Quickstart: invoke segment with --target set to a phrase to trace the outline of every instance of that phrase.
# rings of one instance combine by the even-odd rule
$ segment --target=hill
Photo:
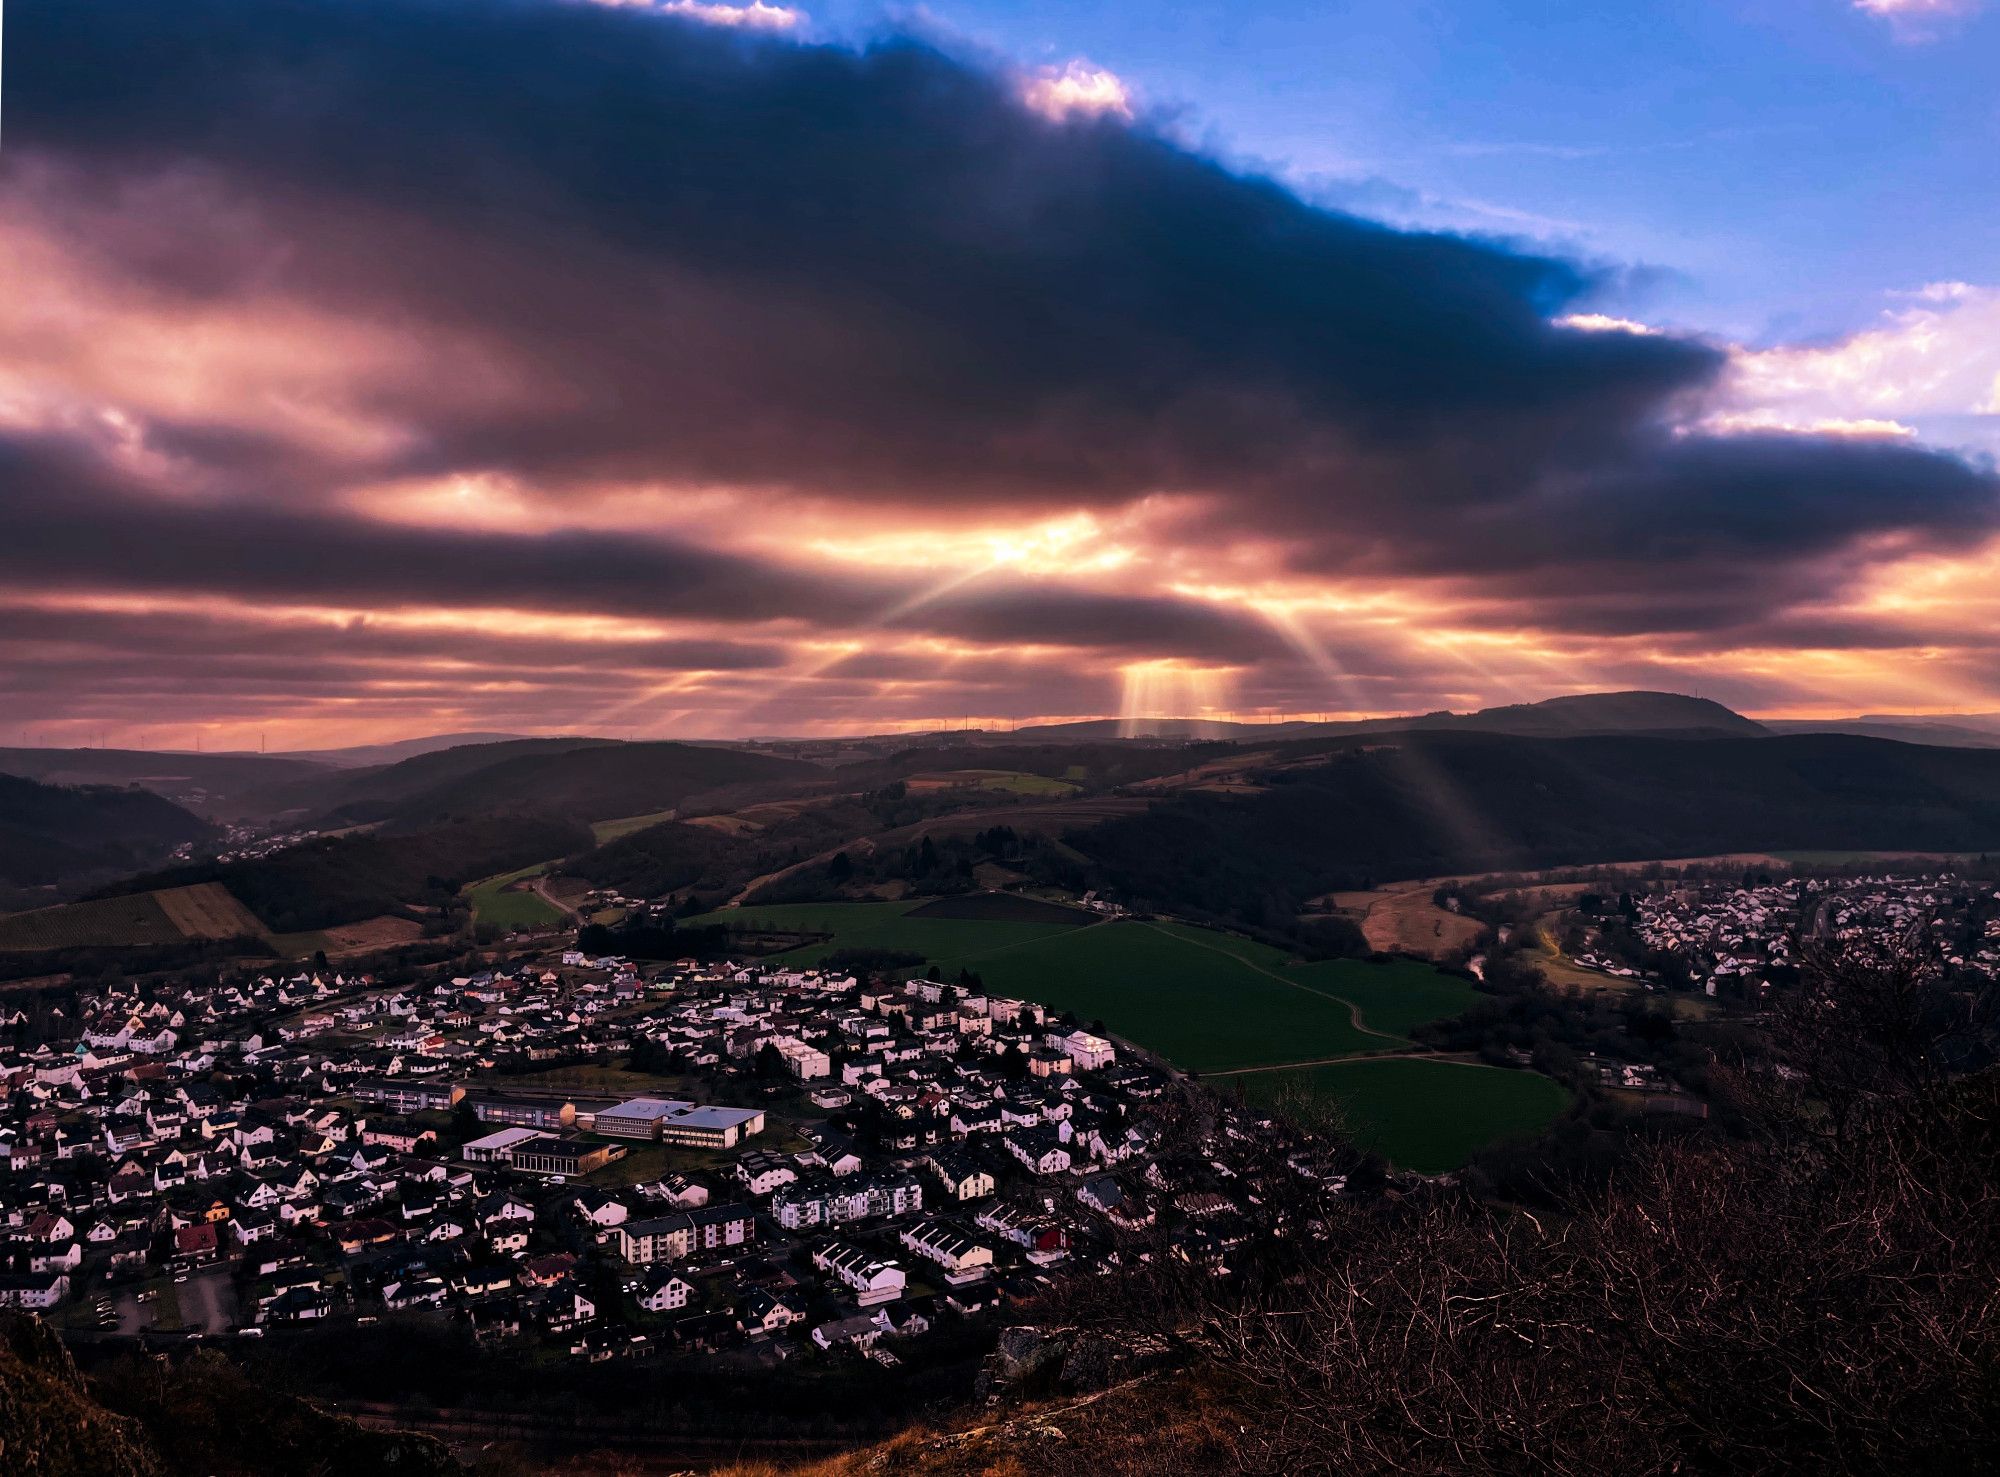
[[[175,944],[188,939],[226,940],[256,937],[265,931],[260,921],[220,884],[212,882],[120,895],[0,916],[0,952],[38,952],[98,948],[137,948]]]
[[[523,735],[495,732],[464,732],[452,734],[432,735],[399,741],[317,750],[284,750],[282,757],[347,768],[388,765],[429,753],[475,745],[486,745],[522,739]]]
[[[1022,728],[1009,735],[990,735],[990,742],[1014,743],[1020,740],[1150,738],[1190,741],[1213,740],[1265,741],[1383,732],[1440,729],[1556,736],[1611,733],[1761,734],[1764,726],[1710,700],[1672,693],[1630,691],[1575,695],[1460,714],[1444,711],[1420,715],[1334,722],[1243,723],[1205,719],[1104,719]]]
[[[1309,896],[1400,879],[1585,863],[1780,849],[1981,851],[2000,847],[2000,751],[1924,747],[1840,735],[1682,740],[1629,736],[1550,739],[1467,732],[1406,732],[1332,747],[1304,743],[1281,747],[1232,775],[1229,792],[1195,788],[1169,792],[1143,814],[1115,817],[1064,839],[1091,858],[1102,884],[1157,907],[1277,927]]]
[[[533,740],[453,751],[409,761],[370,778],[368,796],[337,805],[336,813],[351,820],[394,819],[419,822],[443,817],[535,812],[584,823],[669,810],[697,797],[740,787],[780,788],[825,781],[826,771],[814,764],[745,750],[670,742],[625,743],[579,740]],[[403,778],[396,778],[394,793],[382,793],[394,773],[435,760],[455,770],[415,789],[402,789]],[[489,763],[474,763],[490,750],[503,750]]]
[[[1763,726],[1714,701],[1685,695],[1645,691],[1628,691],[1565,696],[1534,703],[1496,707],[1461,716],[1446,715],[1436,721],[1411,724],[1387,723],[1385,727],[1440,727],[1471,731],[1553,736],[1622,733],[1714,733],[1747,736],[1763,734]]]
[[[1835,733],[1878,738],[1935,746],[1982,748],[2000,748],[2000,725],[1987,715],[1968,715],[1939,718],[1879,716],[1826,720],[1762,720],[1766,728],[1775,733]]]
[[[149,790],[110,787],[51,785],[0,772],[0,880],[21,887],[55,886],[81,878],[100,877],[156,863],[176,846],[208,837],[212,828],[196,816]]]
[[[424,830],[324,837],[255,860],[201,864],[132,879],[106,891],[107,896],[217,882],[252,911],[269,931],[287,933],[328,928],[374,918],[411,906],[438,906],[449,902],[466,883],[583,850],[590,844],[589,831],[551,818],[504,816],[455,821]]]
[[[513,759],[613,746],[616,741],[581,737],[519,739],[464,744],[414,755],[392,763],[319,772],[256,792],[250,799],[272,815],[301,812],[349,823],[370,823],[396,815],[402,803]]]
[[[209,819],[232,820],[259,813],[254,806],[244,806],[243,796],[275,785],[327,772],[328,766],[302,759],[246,755],[194,754],[112,749],[0,748],[0,774],[20,776],[47,784],[139,786]]]
[[[205,1350],[181,1361],[130,1356],[85,1376],[50,1326],[30,1315],[0,1311],[0,1446],[9,1472],[25,1477],[243,1477],[253,1474],[307,1472],[343,1477],[392,1471],[416,1477],[440,1477],[465,1471],[437,1441],[410,1433],[370,1431],[298,1397],[256,1387],[221,1354]]]

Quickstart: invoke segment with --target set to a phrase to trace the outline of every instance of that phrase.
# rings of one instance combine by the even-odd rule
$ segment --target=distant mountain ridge
[[[393,816],[402,802],[519,757],[615,746],[616,740],[580,737],[511,739],[431,750],[391,763],[362,767],[324,770],[251,794],[249,801],[276,815],[297,812],[311,818],[332,817],[347,824],[377,821]]]
[[[814,764],[741,749],[668,742],[650,743],[578,738],[517,741],[441,751],[361,776],[329,811],[332,818],[349,822],[393,821],[417,825],[445,817],[537,813],[585,823],[671,809],[700,794],[745,784],[782,784],[822,780],[826,772]]]
[[[464,732],[424,736],[398,741],[314,750],[283,751],[270,757],[295,759],[347,768],[386,765],[427,754],[466,746],[487,745],[518,740],[527,736],[502,732]]]
[[[1207,719],[1094,719],[1072,723],[1025,726],[995,740],[1138,737],[1249,741],[1330,737],[1361,733],[1424,730],[1458,730],[1556,736],[1626,733],[1759,735],[1768,731],[1763,725],[1711,700],[1680,694],[1637,690],[1573,695],[1461,713],[1441,711],[1418,715],[1326,722],[1247,723]]]
[[[1951,715],[1939,717],[1891,715],[1865,715],[1855,718],[1819,720],[1761,720],[1769,731],[1782,734],[1813,733],[1834,733],[1937,746],[1973,748],[2000,748],[2000,715]]]
[[[251,813],[239,806],[238,797],[261,788],[330,772],[328,765],[291,757],[227,754],[181,753],[118,749],[0,748],[0,774],[18,776],[46,784],[139,786],[205,818],[230,820]]]

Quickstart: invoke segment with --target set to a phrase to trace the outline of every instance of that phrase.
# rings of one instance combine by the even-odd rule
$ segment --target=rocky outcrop
[[[261,1389],[221,1354],[206,1350],[176,1361],[136,1354],[112,1361],[86,1380],[52,1328],[33,1315],[0,1315],[0,1473],[8,1477],[263,1477],[267,1474],[313,1473],[315,1477],[462,1477],[464,1470],[435,1438],[406,1432],[370,1430],[298,1398]]]
[[[164,1470],[139,1423],[110,1413],[93,1399],[80,1372],[54,1332],[36,1316],[0,1314],[0,1471],[15,1477],[164,1477]]]
[[[1165,1344],[1144,1338],[1113,1339],[1102,1334],[1073,1329],[1026,1326],[1003,1330],[993,1353],[984,1362],[974,1389],[981,1399],[1057,1393],[1077,1394],[1103,1390],[1164,1366],[1170,1358]]]

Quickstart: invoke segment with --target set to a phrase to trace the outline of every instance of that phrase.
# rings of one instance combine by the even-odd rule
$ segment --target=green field
[[[595,822],[590,826],[596,843],[601,846],[621,837],[662,823],[673,818],[677,812],[670,809],[646,814]]]
[[[1768,855],[1795,866],[1840,866],[1877,861],[1932,860],[1946,862],[1973,857],[1978,853],[1940,851],[1924,852],[1902,852],[1875,850],[1774,850]]]
[[[990,778],[982,782],[980,788],[999,792],[1038,797],[1059,797],[1076,793],[1080,787],[1067,781],[1033,774],[1015,773]]]
[[[627,1070],[621,1067],[579,1064],[509,1075],[495,1081],[502,1091],[513,1088],[559,1089],[584,1095],[626,1098],[640,1096],[699,1097],[703,1080],[696,1076],[665,1075]]]
[[[772,957],[806,964],[842,947],[892,949],[924,955],[950,977],[968,968],[995,994],[1035,1000],[1094,1022],[1192,1072],[1241,1075],[1246,1094],[1267,1099],[1288,1083],[1342,1098],[1354,1138],[1406,1168],[1430,1173],[1455,1167],[1483,1144],[1539,1132],[1569,1101],[1560,1085],[1532,1074],[1426,1060],[1365,1061],[1367,1054],[1399,1051],[1416,1024],[1457,1014],[1481,998],[1468,983],[1415,960],[1293,963],[1283,951],[1255,940],[1187,924],[1123,920],[1083,926],[919,915],[925,903],[889,902],[776,905],[726,910],[695,920],[783,932],[825,932],[829,939]]]
[[[1390,1049],[1406,1044],[1400,1033],[1418,1022],[1456,1013],[1477,997],[1468,985],[1412,960],[1379,966],[1355,961],[1295,966],[1281,950],[1249,939],[1183,924],[1122,921],[1086,925],[921,916],[926,903],[885,902],[772,905],[725,910],[690,921],[787,932],[824,932],[828,939],[771,957],[783,963],[809,964],[838,949],[875,948],[922,954],[950,976],[969,968],[995,993],[1035,1000],[1095,1021],[1191,1070],[1210,1072]],[[1349,1006],[1363,1013],[1358,1028]]]
[[[1434,1174],[1462,1166],[1478,1149],[1494,1143],[1537,1136],[1569,1105],[1570,1095],[1560,1084],[1538,1074],[1441,1060],[1393,1059],[1376,1061],[1363,1060],[1305,1068],[1245,1074],[1237,1079],[1250,1101],[1272,1101],[1292,1089],[1340,1106],[1348,1135],[1357,1143],[1381,1154],[1401,1169]]]
[[[469,885],[466,890],[476,922],[493,924],[505,929],[523,929],[539,927],[561,922],[567,915],[532,891],[505,891],[509,884],[544,872],[549,864],[543,863]]]
[[[1384,963],[1346,959],[1294,965],[1287,972],[1296,978],[1340,997],[1357,1006],[1369,1028],[1403,1036],[1417,1025],[1458,1015],[1485,998],[1468,981],[1442,972],[1419,960],[1397,959]]]
[[[1096,922],[1097,915],[1070,905],[1004,891],[985,891],[940,897],[921,904],[905,915],[913,919],[936,919],[1042,923],[1075,926]]]
[[[1250,965],[1270,970],[1298,983],[1340,998],[1357,1008],[1367,1029],[1400,1038],[1415,1026],[1458,1015],[1483,998],[1466,980],[1444,973],[1419,960],[1399,958],[1380,962],[1350,959],[1293,964],[1281,950],[1251,939],[1175,923],[1155,925],[1186,939],[1227,951]]]
[[[1348,1003],[1261,971],[1229,949],[1203,941],[1201,931],[1119,920],[1004,949],[948,955],[938,959],[948,977],[962,966],[978,973],[989,991],[1039,1001],[1093,1020],[1188,1069],[1203,1072],[1328,1057],[1401,1044],[1365,1034],[1352,1025]]]
[[[879,949],[912,952],[937,961],[965,953],[982,953],[1072,931],[1075,925],[1065,922],[1032,922],[915,917],[918,902],[899,901],[760,905],[719,911],[690,920],[691,925],[718,923],[734,928],[790,933],[828,933],[831,938],[770,956],[774,962],[803,965],[814,963],[831,952],[847,949]]]

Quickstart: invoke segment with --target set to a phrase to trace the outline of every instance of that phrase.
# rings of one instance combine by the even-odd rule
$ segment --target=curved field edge
[[[472,908],[475,921],[505,928],[532,928],[561,922],[566,915],[532,889],[508,890],[512,885],[547,872],[550,863],[541,863],[470,883],[463,891]]]
[[[1294,966],[1282,950],[1246,938],[1190,925],[1133,921],[1067,924],[920,917],[927,902],[786,903],[724,910],[690,920],[779,933],[821,933],[828,937],[768,957],[774,962],[808,965],[844,948],[894,949],[925,956],[949,978],[962,969],[976,973],[989,991],[1040,1001],[1093,1022],[1192,1071],[1216,1072],[1401,1048],[1407,1043],[1398,1032],[1417,1022],[1457,1013],[1477,998],[1470,986],[1414,961]]]

